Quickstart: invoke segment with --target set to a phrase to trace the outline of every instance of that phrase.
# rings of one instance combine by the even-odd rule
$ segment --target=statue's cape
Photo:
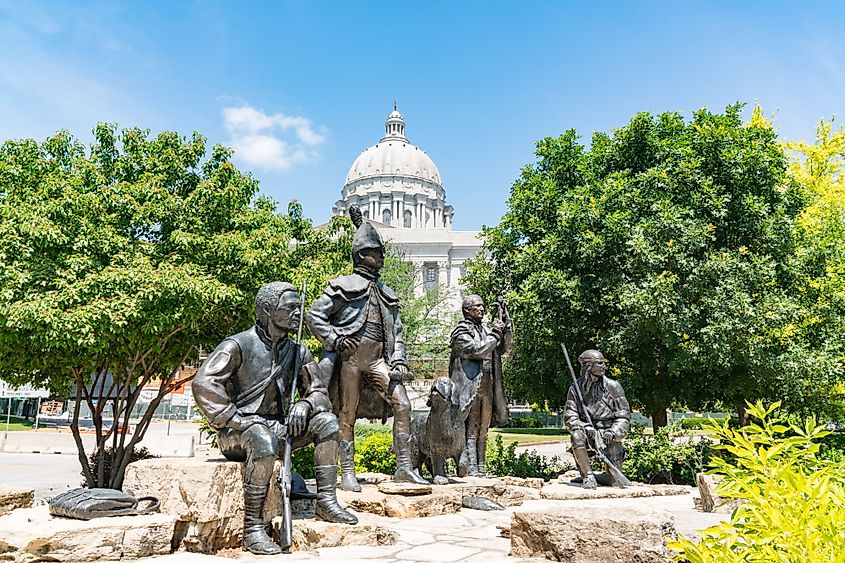
[[[334,299],[336,298],[347,302],[361,299],[370,289],[370,280],[356,273],[337,278],[330,281],[324,291],[328,295]],[[389,307],[399,307],[399,300],[392,289],[378,281],[376,284],[377,292],[381,300]]]
[[[451,333],[450,338],[450,346],[452,350],[450,358],[450,377],[456,386],[462,414],[466,417],[473,402],[480,390],[482,362],[478,360],[471,360],[462,358],[455,348],[454,343],[458,336],[465,334],[474,339],[477,334],[474,323],[467,318],[458,323]],[[509,422],[509,415],[505,393],[501,354],[497,348],[493,353],[492,364],[492,383],[491,398],[493,402],[493,409],[491,426],[503,426]]]

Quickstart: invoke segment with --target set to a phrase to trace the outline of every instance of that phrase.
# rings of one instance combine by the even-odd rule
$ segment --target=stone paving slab
[[[179,553],[148,560],[144,563],[222,563],[235,560],[245,563],[278,562],[308,560],[383,563],[398,563],[402,561],[444,561],[456,549],[465,556],[451,561],[495,563],[533,563],[547,560],[539,558],[510,557],[510,539],[503,537],[497,526],[510,527],[513,512],[528,510],[562,510],[577,511],[584,506],[599,506],[611,511],[629,506],[668,511],[673,517],[677,531],[689,536],[697,530],[712,526],[727,517],[723,515],[694,511],[692,494],[682,495],[641,497],[637,498],[606,498],[558,500],[529,499],[520,507],[509,507],[505,510],[488,512],[464,509],[456,513],[429,517],[404,519],[385,517],[377,518],[381,525],[397,534],[396,544],[388,546],[348,546],[316,549],[271,557],[266,556],[258,557],[243,551],[228,550],[227,557],[198,556],[206,559],[183,559],[187,554]],[[439,559],[433,559],[431,554],[447,554]],[[361,514],[365,519],[370,515]]]
[[[540,498],[550,500],[579,500],[635,498],[678,495],[690,495],[694,489],[688,486],[680,485],[650,485],[635,483],[631,486],[624,488],[600,486],[596,489],[583,489],[580,484],[560,483],[551,483],[544,486],[540,491]]]

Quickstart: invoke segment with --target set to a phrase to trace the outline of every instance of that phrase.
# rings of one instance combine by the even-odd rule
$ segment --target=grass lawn
[[[29,430],[33,427],[33,422],[26,420],[12,417],[8,429],[10,431],[16,431]],[[0,416],[0,432],[6,431],[6,416]]]
[[[503,445],[507,446],[511,442],[515,442],[519,445],[523,445],[536,443],[561,441],[566,439],[570,436],[566,430],[559,428],[493,428],[487,438],[495,440],[496,435],[502,436]]]

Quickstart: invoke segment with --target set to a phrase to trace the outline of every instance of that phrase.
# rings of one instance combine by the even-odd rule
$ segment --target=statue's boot
[[[354,492],[361,492],[362,488],[359,483],[355,474],[354,461],[354,441],[348,440],[339,440],[339,452],[341,471],[341,478],[340,487],[342,490]]]
[[[319,465],[315,467],[317,488],[317,499],[315,511],[317,517],[329,522],[348,524],[352,525],[357,524],[358,520],[356,516],[352,514],[339,505],[336,496],[337,465]]]
[[[397,468],[393,480],[395,482],[406,482],[424,485],[429,485],[428,481],[416,473],[411,465],[409,441],[410,441],[410,434],[401,432],[394,435],[394,445]]]
[[[466,476],[469,470],[468,466],[466,449],[464,449],[459,455],[454,458],[455,459],[457,476],[462,478]]]
[[[586,489],[596,489],[597,485],[596,478],[590,466],[588,453],[586,449],[578,447],[572,450],[577,467],[583,479],[581,486]]]
[[[469,438],[467,440],[465,452],[466,452],[467,468],[467,475],[470,476],[475,477],[479,476],[477,454],[477,438]]]
[[[266,531],[263,516],[264,505],[268,492],[269,486],[263,486],[244,483],[244,519],[243,542],[244,547],[255,555],[270,555],[282,553],[282,548],[272,540]]]
[[[484,478],[489,477],[486,473],[486,438],[477,443],[477,453],[476,457],[477,467],[477,476]]]

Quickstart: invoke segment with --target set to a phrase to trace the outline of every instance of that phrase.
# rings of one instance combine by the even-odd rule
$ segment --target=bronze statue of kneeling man
[[[339,423],[331,408],[327,389],[312,355],[306,347],[288,336],[300,323],[301,299],[295,287],[290,283],[274,282],[261,287],[256,297],[256,322],[252,328],[225,339],[201,366],[193,383],[193,394],[198,406],[218,432],[218,446],[228,461],[245,461],[244,482],[244,547],[256,554],[277,554],[283,551],[266,532],[263,511],[275,462],[285,445],[287,432],[291,433],[294,450],[313,443],[317,486],[316,513],[322,520],[356,525],[358,519],[338,504],[336,494]],[[297,386],[300,399],[285,417],[285,406],[289,403],[297,353],[300,367]]]
[[[605,377],[606,360],[599,350],[586,350],[577,358],[581,366],[579,376],[569,389],[564,410],[564,421],[571,434],[573,456],[582,479],[582,488],[595,490],[596,484],[626,486],[630,483],[621,472],[621,465],[625,458],[625,451],[621,443],[630,430],[631,418],[630,406],[618,381]],[[604,463],[607,473],[596,476],[590,466],[588,449],[598,455]]]

